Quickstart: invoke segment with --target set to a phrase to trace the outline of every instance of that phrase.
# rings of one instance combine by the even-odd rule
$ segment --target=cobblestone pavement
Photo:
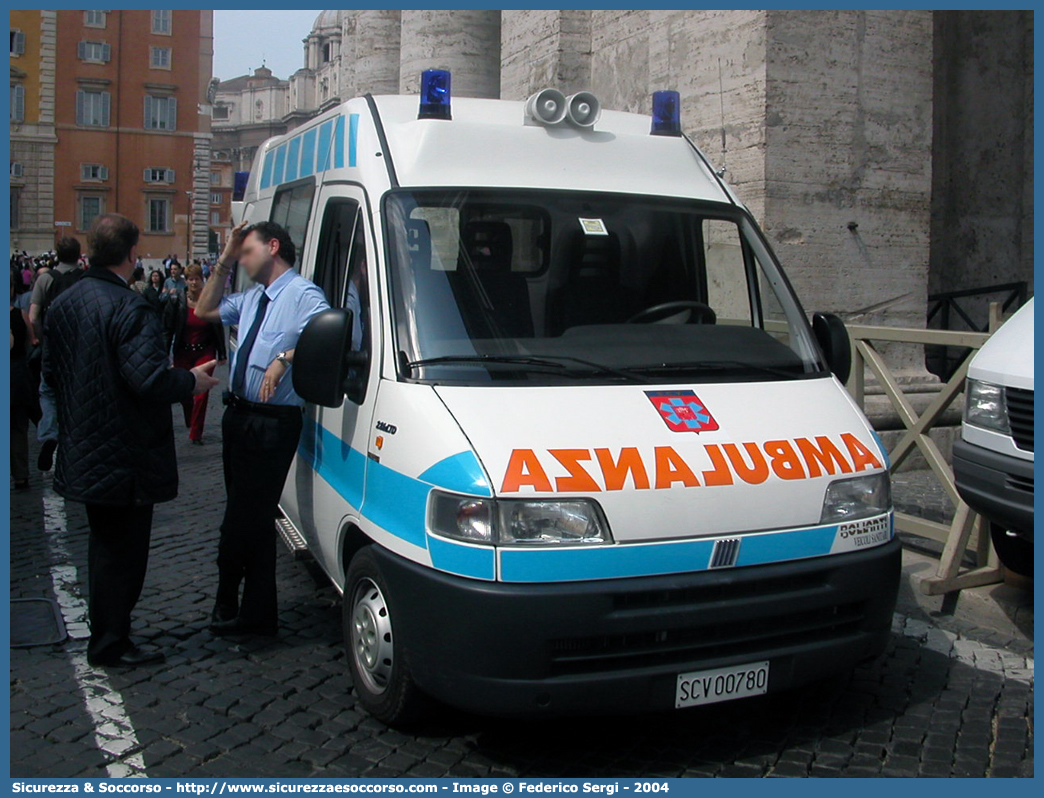
[[[152,776],[234,777],[469,776],[1033,776],[1033,637],[979,626],[972,619],[928,613],[907,595],[894,619],[892,640],[884,657],[847,675],[791,692],[674,713],[630,717],[524,722],[480,718],[444,708],[411,735],[388,729],[356,706],[340,640],[340,610],[337,592],[283,552],[278,563],[281,632],[277,638],[236,642],[211,636],[205,629],[216,582],[216,531],[222,508],[218,402],[213,402],[203,448],[180,441],[181,499],[156,507],[149,575],[135,617],[136,638],[167,650],[167,665],[121,672],[92,669],[85,661],[86,518],[82,506],[65,502],[50,490],[51,476],[34,473],[30,491],[12,493],[11,596],[57,598],[68,618],[71,638],[63,644],[11,650],[11,776]]]

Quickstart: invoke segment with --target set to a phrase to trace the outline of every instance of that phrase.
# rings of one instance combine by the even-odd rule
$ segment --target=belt
[[[227,390],[223,392],[222,399],[223,404],[231,408],[242,411],[251,412],[270,417],[292,417],[296,415],[300,416],[304,409],[296,405],[274,405],[249,401]]]
[[[202,351],[213,348],[212,344],[196,344],[182,343],[182,349],[195,352]]]

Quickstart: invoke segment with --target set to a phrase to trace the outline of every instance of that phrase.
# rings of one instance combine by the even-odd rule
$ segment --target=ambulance
[[[829,676],[880,654],[888,643],[900,572],[886,452],[843,385],[850,365],[848,336],[838,317],[805,312],[751,213],[681,130],[678,93],[655,92],[651,116],[603,110],[594,94],[542,90],[524,102],[453,98],[449,72],[428,70],[417,95],[354,98],[259,148],[237,214],[251,221],[273,220],[286,227],[298,248],[300,273],[322,287],[333,308],[312,319],[298,341],[290,378],[307,405],[300,445],[281,498],[280,530],[313,556],[343,596],[343,635],[352,684],[362,707],[392,726],[418,717],[433,699],[485,715],[533,716],[673,710],[780,691]]]

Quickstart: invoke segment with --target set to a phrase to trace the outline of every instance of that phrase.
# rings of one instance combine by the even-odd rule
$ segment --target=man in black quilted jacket
[[[44,321],[43,376],[56,391],[59,426],[59,446],[54,478],[54,489],[66,499],[85,503],[90,528],[88,570],[90,637],[87,654],[91,665],[130,667],[163,661],[163,653],[139,648],[130,641],[130,615],[140,595],[146,571],[154,503],[172,500],[177,495],[178,477],[170,405],[210,389],[219,382],[211,376],[215,361],[187,370],[170,368],[159,314],[128,285],[136,262],[139,230],[132,221],[115,213],[98,217],[89,234],[90,270],[52,302]]]

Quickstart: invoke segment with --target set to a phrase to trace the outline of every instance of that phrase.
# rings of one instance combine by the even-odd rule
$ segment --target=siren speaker
[[[570,122],[578,127],[589,129],[593,127],[600,117],[601,108],[599,100],[592,93],[584,91],[571,95],[567,100],[567,114]]]
[[[565,96],[561,91],[553,88],[547,88],[530,96],[525,105],[525,112],[528,117],[544,125],[555,125],[560,123],[565,119],[567,112],[567,104]]]

